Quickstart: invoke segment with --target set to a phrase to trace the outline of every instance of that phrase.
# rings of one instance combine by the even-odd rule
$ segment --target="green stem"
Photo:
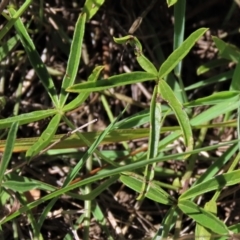
[[[89,238],[89,229],[91,220],[91,216],[92,202],[91,200],[85,200],[84,203],[84,210],[85,208],[84,217],[84,231],[83,238],[84,240],[88,240]],[[91,155],[86,162],[86,173],[90,173],[92,171],[92,167],[93,163],[92,160],[93,160]],[[92,189],[92,188],[91,184],[87,184],[85,187],[85,194],[87,194],[91,193]],[[89,125],[88,127],[88,131],[92,131],[93,129],[93,125]],[[93,118],[92,114],[90,114],[88,120],[89,121],[93,120]]]

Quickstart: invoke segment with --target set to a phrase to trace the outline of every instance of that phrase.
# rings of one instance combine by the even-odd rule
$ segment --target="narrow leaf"
[[[7,42],[3,43],[1,47],[0,48],[0,61],[2,61],[11,51],[16,45],[19,40],[18,36],[13,36],[15,37],[10,38]]]
[[[67,99],[68,95],[66,91],[67,88],[71,86],[74,82],[77,74],[79,65],[80,63],[82,47],[83,38],[85,30],[86,14],[80,14],[76,24],[75,27],[72,44],[71,45],[70,53],[67,66],[66,73],[63,80],[61,90],[60,96],[59,98],[60,106],[63,107]]]
[[[117,38],[113,37],[114,42],[116,42],[118,44],[125,44],[129,42],[133,37],[133,35],[128,35],[123,37]]]
[[[149,129],[115,129],[108,134],[101,143],[101,145],[104,144],[108,144],[116,142],[128,141],[136,139],[146,138],[149,134]],[[53,146],[53,150],[54,149],[73,148],[86,147],[86,143],[75,134],[73,134],[68,138],[63,141],[59,142],[57,145]],[[33,144],[34,143],[40,139],[38,137],[34,137],[32,138],[23,138],[17,139],[14,148],[14,152],[24,152],[28,150]],[[81,134],[92,144],[95,140],[101,134],[100,130],[99,132],[85,132]],[[4,140],[0,140],[0,152],[4,151],[6,143],[6,141]],[[51,141],[51,143],[52,143],[60,139],[60,138],[64,136],[62,134],[58,135],[55,135]]]
[[[132,84],[156,79],[156,76],[150,73],[144,72],[132,72],[130,73],[126,73],[113,76],[107,79],[100,80],[96,82],[87,82],[74,85],[68,88],[66,91],[79,93],[80,92],[94,92],[108,89],[114,87],[119,86],[123,86],[128,84]]]
[[[92,92],[86,92],[84,93],[80,93],[76,98],[66,105],[64,106],[63,110],[64,112],[69,111],[76,108],[77,107],[81,106],[81,105],[87,98],[90,94]],[[87,82],[96,82],[100,74],[104,67],[105,66],[97,66],[93,71],[89,77]]]
[[[157,156],[160,136],[161,120],[162,116],[160,99],[159,98],[158,86],[156,85],[154,89],[150,107],[150,125],[149,144],[148,153],[146,161],[151,158],[153,158]],[[142,189],[139,196],[138,196],[137,200],[142,200],[148,191],[150,186],[150,182],[153,180],[154,176],[154,169],[156,165],[156,163],[155,163],[151,165],[147,165],[145,168],[144,177],[145,178],[142,185]]]
[[[197,205],[191,201],[187,200],[180,200],[178,203],[178,207],[188,216],[193,219],[198,223],[214,232],[214,233],[221,234],[221,235],[228,234],[228,230],[226,226],[223,221],[219,220],[215,215],[205,210]]]
[[[6,171],[8,165],[11,158],[15,142],[18,126],[19,125],[18,122],[13,122],[9,131],[6,143],[5,151],[4,152],[2,158],[0,162],[0,186],[1,186],[5,171]]]
[[[240,57],[240,49],[235,46],[236,45],[229,44],[225,42],[217,37],[213,36],[212,38],[215,44],[219,51],[219,54],[222,58],[227,59],[231,61],[238,62]]]
[[[193,33],[184,41],[182,45],[173,52],[165,61],[161,66],[159,70],[159,78],[161,79],[163,78],[174,69],[177,64],[185,57],[194,45],[197,40],[209,29],[205,28],[200,28]]]
[[[142,69],[149,73],[150,73],[156,76],[156,80],[157,78],[158,72],[157,70],[151,61],[144,56],[141,51],[135,50],[135,51],[137,55],[137,60]]]
[[[229,63],[229,60],[224,59],[220,58],[222,59],[217,59],[211,60],[208,62],[203,64],[197,68],[197,74],[198,76],[208,72],[215,68],[226,65]]]
[[[2,29],[1,28],[0,35],[0,42],[2,39],[6,34],[12,27],[14,24],[26,10],[30,4],[31,4],[32,0],[27,0],[21,5],[20,9],[17,10],[17,13],[14,9],[15,12],[12,17]],[[3,3],[3,2],[4,1],[0,2]]]
[[[164,80],[160,80],[162,81],[159,81],[159,91],[161,95],[161,96],[170,106],[174,112],[181,128],[185,142],[185,143],[187,150],[187,151],[191,151],[193,148],[193,136],[191,127],[189,119],[186,112],[181,104],[175,96],[172,90]]]
[[[167,0],[167,4],[169,8],[170,7],[175,4],[176,4],[178,0]]]
[[[128,43],[129,41],[130,45],[134,47],[134,51],[136,56],[137,56],[137,60],[142,69],[156,76],[157,79],[158,72],[157,70],[151,61],[143,55],[142,50],[142,46],[139,40],[135,37],[130,35],[131,36],[127,36],[130,37]]]
[[[39,184],[38,183],[30,182],[25,182],[11,181],[7,181],[3,183],[2,186],[6,188],[10,189],[14,191],[22,193],[23,192],[29,191],[33,189],[35,189],[39,187]]]
[[[196,239],[200,238],[204,240],[211,240],[212,233],[211,232],[208,228],[205,227],[200,224],[197,223],[196,225],[195,236]],[[212,213],[216,216],[217,214],[217,205],[215,201],[210,200],[210,201],[205,204],[204,209],[205,210]]]
[[[149,189],[145,196],[150,199],[157,202],[168,205],[172,205],[174,203],[174,199],[165,191],[153,181],[150,183],[149,184]],[[144,179],[142,176],[132,173],[123,173],[120,178],[121,181],[127,186],[137,192],[141,193],[142,189],[142,186]]]
[[[195,100],[185,104],[184,106],[198,106],[209,105],[213,105],[221,103],[224,101],[225,102],[229,101],[230,102],[237,101],[240,95],[240,91],[220,91],[222,92],[217,92],[209,96],[201,98]]]
[[[60,114],[56,114],[51,120],[48,125],[48,126],[41,135],[37,142],[36,142],[30,147],[26,153],[26,157],[30,158],[37,154],[46,147],[48,146],[57,130],[59,123],[61,119],[61,115]]]
[[[41,110],[28,113],[19,115],[17,116],[11,117],[4,119],[0,119],[0,129],[4,129],[10,127],[12,123],[16,122],[17,120],[19,123],[19,125],[21,125],[37,121],[41,119],[47,118],[47,117],[51,116],[56,113],[56,110],[54,109],[49,109],[47,110]]]
[[[52,79],[49,74],[46,67],[42,61],[29,35],[27,30],[23,24],[20,18],[15,22],[15,24],[14,25],[20,39],[24,48],[33,67],[50,97],[55,106],[58,106],[58,101],[57,92]],[[9,12],[11,13],[12,17],[16,12],[13,8],[9,8]]]
[[[174,50],[180,47],[182,44],[184,40],[185,26],[186,4],[186,0],[178,0],[174,6],[174,47],[173,45]],[[183,61],[179,61],[174,70],[174,73],[179,80],[181,81],[182,62]]]
[[[91,19],[96,13],[105,1],[106,0],[86,0],[84,5],[83,12],[87,14],[87,21]]]
[[[223,187],[230,186],[240,183],[240,170],[236,170],[229,173],[224,173],[226,174],[219,175],[206,181],[196,185],[192,187],[183,193],[179,198],[179,199],[184,200],[197,197],[198,196],[208,192],[211,191],[223,188]]]
[[[190,121],[192,126],[196,126],[197,125],[202,124],[219,116],[222,114],[225,114],[230,111],[234,110],[238,108],[238,101],[235,100],[239,97],[235,97],[231,100],[233,101],[222,101],[222,103],[220,103],[209,108],[195,117]]]
[[[63,188],[61,188],[55,191],[44,196],[40,199],[26,205],[28,206],[24,207],[23,207],[18,210],[5,218],[0,220],[0,224],[3,224],[9,221],[18,216],[24,211],[29,210],[37,206],[43,202],[49,200],[50,200],[68,192],[74,189],[76,189],[87,184],[96,182],[97,180],[112,176],[126,172],[132,171],[143,167],[146,165],[146,161],[144,158],[143,160],[137,161],[129,164],[106,170],[101,171],[97,174],[84,179],[75,183],[69,185]],[[186,153],[182,153],[178,154],[174,154],[166,156],[160,156],[153,159],[150,159],[149,162],[151,164],[155,162],[162,162],[167,161],[171,159],[180,160],[182,160],[182,156]],[[236,144],[236,140],[231,142],[214,145],[206,148],[197,149],[191,152],[194,154],[196,154],[202,151],[210,150],[218,148],[220,146],[226,146],[235,142]],[[170,199],[169,204],[171,205],[175,204],[175,200],[173,198],[172,201]],[[140,184],[140,188],[138,189],[141,189],[142,178],[141,177]],[[159,195],[154,195],[155,197]]]
[[[67,176],[67,177],[63,185],[64,186],[68,185],[75,177],[78,174],[82,167],[85,162],[86,164],[87,159],[91,156],[99,145],[107,135],[114,127],[116,123],[122,114],[123,112],[101,133],[85,153],[79,162],[72,170]]]

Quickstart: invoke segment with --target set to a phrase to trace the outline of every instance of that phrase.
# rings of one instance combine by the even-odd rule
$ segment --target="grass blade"
[[[30,4],[31,4],[32,0],[26,0],[20,8],[19,10],[14,13],[11,19],[9,19],[8,23],[1,29],[0,34],[0,42],[1,40],[12,27],[19,18],[26,10]]]
[[[99,172],[98,174],[90,177],[69,185],[64,188],[59,189],[45,196],[40,199],[28,204],[27,207],[23,207],[18,210],[5,218],[5,219],[0,220],[0,224],[3,224],[18,216],[23,212],[29,209],[31,209],[39,205],[40,204],[44,201],[50,200],[72,190],[93,182],[97,181],[97,180],[123,173],[123,172],[127,172],[135,170],[143,167],[147,164],[145,159],[123,166],[117,167],[112,169]],[[162,156],[151,159],[148,160],[149,164],[152,164],[156,162],[162,162],[170,160],[170,159],[181,160],[186,153],[182,153],[178,154],[174,154],[162,157]],[[225,146],[234,143],[236,143],[236,141],[229,141],[231,142],[214,145],[207,147],[199,149],[196,149],[191,152],[191,154],[195,154],[200,152],[201,151],[207,151],[218,148],[221,146]],[[138,181],[140,182],[139,188],[140,186],[139,190],[140,192],[142,181]]]
[[[49,95],[49,96],[56,107],[59,106],[58,98],[57,96],[57,92],[52,79],[49,74],[38,53],[27,31],[22,22],[19,18],[15,23],[14,25],[19,37],[26,52],[30,61],[32,66],[36,72],[42,83]],[[9,11],[13,17],[16,12],[13,8],[9,8]]]
[[[180,47],[183,42],[184,38],[185,24],[185,16],[186,0],[178,0],[176,4],[174,6],[174,47],[173,45],[174,50]],[[182,76],[181,75],[182,64],[181,60],[177,65],[174,70],[175,75],[178,77]]]
[[[192,187],[183,193],[179,198],[179,199],[184,200],[197,197],[198,196],[202,194],[228,186],[231,186],[239,183],[240,181],[240,170],[236,170],[229,173],[224,173],[226,174],[219,175],[213,178],[196,185]]]
[[[150,199],[152,199],[152,200],[163,204],[170,205],[174,204],[175,200],[174,198],[173,198],[165,191],[153,181],[149,183],[148,184],[148,188],[149,188],[147,192],[145,192],[145,196]],[[121,181],[127,186],[137,192],[142,193],[142,186],[144,181],[145,181],[144,177],[141,176],[137,174],[131,173],[123,173],[120,178]]]
[[[10,131],[9,131],[6,143],[5,152],[4,150],[3,156],[0,162],[0,186],[1,188],[3,177],[8,165],[11,158],[15,142],[18,126],[19,125],[18,122],[13,122],[11,126]],[[1,193],[1,189],[0,187],[0,191]]]
[[[71,86],[74,82],[77,74],[80,61],[82,48],[83,38],[85,30],[86,14],[80,14],[76,24],[72,43],[66,71],[62,84],[61,91],[59,98],[60,106],[62,108],[67,100],[68,94],[66,91],[67,88]]]
[[[106,136],[114,127],[117,121],[122,114],[120,115],[105,129],[91,145],[82,158],[79,162],[68,175],[63,185],[63,186],[67,186],[76,176],[79,172],[83,165],[87,160],[94,152],[96,149]]]

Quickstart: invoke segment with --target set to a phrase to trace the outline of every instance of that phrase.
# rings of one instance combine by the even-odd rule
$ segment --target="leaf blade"
[[[165,61],[160,67],[158,75],[160,79],[164,78],[167,74],[171,72],[175,67],[188,53],[195,43],[208,29],[206,28],[200,28],[193,33],[184,41],[182,45],[173,52]]]
[[[150,73],[144,72],[132,72],[130,73],[125,73],[110,77],[107,79],[100,80],[96,82],[89,82],[77,84],[72,86],[67,89],[68,90],[66,91],[79,93],[80,92],[94,92],[104,90],[118,86],[121,86],[136,83],[142,82],[150,80],[155,80],[156,76]]]
[[[47,146],[48,146],[56,131],[58,127],[59,123],[61,119],[61,115],[60,114],[56,114],[51,120],[46,128],[39,138],[37,142],[36,142],[30,147],[26,153],[26,157],[29,158],[30,158],[37,154]]]
[[[86,14],[80,14],[76,24],[75,27],[73,38],[71,46],[70,53],[67,65],[66,73],[63,79],[60,95],[59,99],[60,105],[60,107],[63,107],[66,101],[69,94],[69,93],[66,92],[66,89],[74,83],[78,70],[79,65],[80,63],[82,48],[83,38],[85,30],[86,16]]]

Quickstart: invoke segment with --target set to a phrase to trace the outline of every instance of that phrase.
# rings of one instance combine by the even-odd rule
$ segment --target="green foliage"
[[[144,55],[144,47],[136,36],[128,35],[123,37],[113,38],[116,44],[124,45],[128,44],[133,48],[136,61],[142,70],[110,76],[106,79],[102,79],[101,74],[104,66],[95,66],[86,81],[76,82],[82,55],[84,39],[87,23],[98,11],[105,1],[97,0],[87,0],[76,22],[70,48],[66,69],[59,94],[49,70],[42,60],[31,37],[30,30],[20,17],[25,11],[32,1],[27,1],[17,10],[10,6],[3,16],[9,21],[0,32],[1,40],[14,25],[17,35],[4,42],[0,49],[0,60],[4,59],[20,41],[26,55],[51,101],[53,109],[39,110],[21,114],[4,119],[0,119],[0,129],[9,129],[7,140],[0,142],[0,149],[4,152],[0,167],[0,187],[1,205],[5,204],[10,198],[9,190],[14,192],[22,201],[21,207],[0,220],[1,225],[15,220],[19,215],[26,213],[31,225],[35,239],[42,239],[41,228],[49,212],[55,204],[59,197],[65,194],[75,199],[82,200],[91,205],[78,220],[76,226],[83,223],[86,231],[84,239],[88,239],[90,220],[86,217],[92,214],[97,221],[102,224],[109,239],[114,239],[109,232],[103,212],[96,202],[96,198],[117,181],[132,189],[139,195],[136,199],[142,201],[147,198],[167,206],[170,210],[165,214],[162,224],[164,229],[158,231],[153,239],[159,239],[168,237],[175,226],[177,216],[181,226],[183,214],[189,217],[196,223],[195,236],[200,236],[206,234],[206,239],[211,239],[213,234],[226,235],[232,231],[239,232],[239,225],[227,225],[219,216],[216,206],[216,202],[223,188],[239,184],[240,180],[240,170],[234,170],[239,159],[236,153],[239,149],[238,145],[239,139],[209,146],[202,147],[206,134],[205,130],[211,128],[236,127],[239,135],[239,119],[228,122],[240,108],[239,100],[240,92],[239,78],[240,68],[239,61],[240,57],[238,48],[216,37],[212,38],[219,52],[219,59],[207,63],[199,67],[197,71],[198,75],[206,73],[231,61],[236,63],[235,69],[186,87],[181,75],[182,67],[182,61],[192,49],[198,40],[207,32],[208,28],[201,28],[193,32],[184,40],[185,10],[186,1],[167,1],[168,6],[174,6],[174,16],[181,24],[175,26],[173,52],[158,66],[149,58]],[[137,114],[124,117],[124,111],[112,121],[106,129],[97,133],[88,133],[82,134],[78,132],[68,138],[56,135],[59,126],[62,122],[74,130],[74,125],[66,113],[84,105],[91,93],[96,92],[103,95],[106,90],[143,82],[150,83],[154,85],[149,108]],[[13,152],[26,152],[24,165],[47,150],[49,145],[59,140],[63,140],[53,147],[59,151],[82,146],[88,147],[84,154],[76,152],[78,161],[75,165],[71,166],[61,188],[56,187],[29,177],[22,176],[7,171]],[[127,141],[147,137],[149,146],[146,154],[136,154],[135,158],[129,157],[124,165],[114,161],[118,153],[112,159],[105,151],[101,152],[97,148],[103,143],[124,142],[127,151]],[[230,146],[201,176],[197,176],[194,184],[187,186],[187,184],[194,175],[197,154],[218,148],[222,146]],[[176,179],[171,179],[171,184],[155,180],[157,164],[170,161],[182,161],[186,170]],[[16,140],[18,126],[35,122],[50,117],[52,118],[39,138],[25,139]],[[221,91],[193,100],[188,99],[187,91],[223,81],[231,79],[230,89],[226,91]],[[33,202],[24,202],[24,193],[34,189],[40,189],[47,194]],[[167,147],[179,138],[183,138],[184,149],[182,153],[172,153]],[[104,166],[97,173],[91,174],[91,158],[103,160]],[[200,196],[204,196],[209,192],[214,193],[214,197],[203,207],[199,206],[196,201]],[[31,211],[36,207],[46,201],[51,201],[46,204],[42,214],[38,219],[34,219]],[[210,106],[197,115],[192,113],[193,107],[206,105]],[[88,174],[79,181],[74,181],[87,164]],[[178,126],[165,127],[164,123],[167,118],[173,118]],[[215,124],[210,122],[223,114],[226,121]],[[172,87],[170,76],[175,71],[177,83]],[[73,190],[83,188],[82,195],[74,193]],[[163,172],[168,176],[171,169],[163,167]],[[149,128],[145,129],[138,128],[147,123],[151,124]],[[194,136],[194,129],[198,129],[201,134]],[[70,93],[77,93],[73,98],[69,98]],[[108,105],[105,104],[107,110],[113,115]],[[94,184],[103,179],[102,184]],[[4,98],[1,106],[7,102]],[[177,186],[173,182],[180,182]],[[70,236],[66,232],[66,239]],[[4,51],[7,45],[8,51]],[[170,190],[176,194],[170,194]]]

